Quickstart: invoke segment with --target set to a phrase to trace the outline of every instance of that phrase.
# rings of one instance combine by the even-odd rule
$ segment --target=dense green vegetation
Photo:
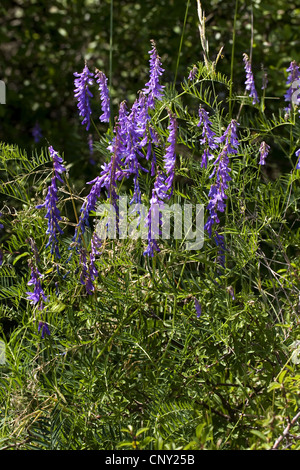
[[[206,32],[200,28],[196,2],[169,1],[119,2],[104,1],[1,2],[0,36],[1,77],[7,84],[6,104],[0,107],[1,128],[0,165],[1,216],[0,247],[3,258],[0,268],[0,335],[6,358],[0,362],[0,449],[70,449],[74,450],[153,449],[221,450],[300,449],[299,412],[300,216],[300,171],[296,153],[300,146],[299,105],[285,102],[289,63],[300,60],[296,3],[255,1],[201,2],[206,14]],[[230,177],[225,187],[224,210],[218,210],[219,222],[213,224],[212,235],[206,228],[203,248],[196,250],[185,250],[185,240],[159,240],[160,251],[146,256],[147,239],[106,239],[96,254],[97,275],[89,293],[85,257],[92,261],[93,235],[100,214],[92,207],[89,224],[74,243],[74,231],[93,185],[85,184],[100,174],[104,162],[115,170],[120,123],[120,104],[126,99],[129,111],[148,79],[150,40],[154,38],[164,72],[159,80],[165,89],[149,112],[146,130],[148,140],[152,130],[158,136],[149,159],[146,145],[139,147],[139,160],[149,172],[138,172],[142,202],[148,206],[160,171],[166,171],[166,157],[172,148],[172,119],[176,119],[176,164],[170,203],[204,204],[205,223],[209,220],[213,185],[217,185],[218,172],[223,164],[220,182],[223,189],[227,170]],[[93,87],[91,130],[87,132],[81,124],[74,96],[74,72],[82,72],[85,58],[91,70],[97,67],[108,77],[112,116],[110,123],[98,121],[101,108],[97,87]],[[60,259],[49,250],[46,211],[41,206],[54,179],[52,146],[64,160],[57,192],[62,234],[58,236]],[[123,176],[115,184],[113,170],[109,186],[103,186],[97,201],[104,203],[123,195],[133,196],[136,180]],[[206,109],[215,138],[229,137],[233,148],[227,149],[225,138],[210,150],[214,156],[203,166],[203,123],[199,122],[200,109]],[[244,52],[250,57],[259,102],[254,105],[245,86]],[[29,301],[34,285],[29,283],[35,269],[46,297],[42,303]],[[30,131],[37,121],[42,129],[43,138],[36,144]],[[261,142],[270,146],[265,165],[261,164]],[[40,320],[48,325],[50,334],[41,335]],[[91,156],[87,142],[90,133],[95,144]],[[261,90],[265,71],[269,79],[265,90]],[[109,147],[114,136],[117,143],[113,153]],[[238,144],[233,144],[235,122]],[[195,75],[188,77],[195,64]],[[156,171],[151,173],[153,159]]]

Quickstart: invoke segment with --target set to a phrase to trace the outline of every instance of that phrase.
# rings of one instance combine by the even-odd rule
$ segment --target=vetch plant
[[[298,102],[297,95],[295,99],[292,97],[298,94],[297,93],[297,88],[300,88],[300,71],[299,67],[296,62],[297,61],[292,61],[287,69],[288,75],[287,81],[286,84],[289,88],[288,89],[284,96],[285,101],[286,101],[290,104],[285,108],[287,112],[290,112],[292,108],[292,104],[296,105],[300,104]]]
[[[95,75],[96,81],[99,86],[99,88],[103,113],[99,118],[101,122],[109,122],[110,118],[110,103],[109,92],[107,84],[107,78],[103,72],[96,69],[95,71]]]
[[[203,126],[202,137],[200,143],[205,146],[202,158],[201,166],[207,168],[208,160],[213,160],[214,156],[212,152],[213,150],[217,149],[218,145],[216,141],[216,134],[211,129],[211,122],[210,122],[208,113],[200,104],[199,111],[199,120],[198,127]]]
[[[54,147],[50,146],[49,151],[50,155],[53,160],[53,176],[51,180],[51,183],[48,189],[47,195],[44,203],[36,206],[37,209],[46,208],[47,212],[45,218],[48,219],[48,228],[46,233],[49,235],[49,239],[45,247],[51,246],[50,252],[57,258],[61,258],[60,257],[57,234],[63,234],[63,231],[58,223],[61,219],[60,212],[57,206],[58,200],[58,194],[57,181],[63,182],[61,175],[66,169],[63,164],[62,165],[63,160],[53,148]]]
[[[151,41],[148,81],[132,99],[110,95],[105,73],[97,69],[91,73],[86,62],[82,72],[73,74],[80,122],[86,127],[87,159],[93,158],[92,169],[83,162],[79,181],[74,181],[75,165],[60,153],[55,143],[29,156],[11,145],[0,144],[1,210],[0,327],[13,323],[3,336],[8,347],[1,385],[1,446],[9,448],[105,449],[126,448],[155,450],[180,448],[184,450],[277,448],[282,442],[290,449],[300,448],[296,434],[299,376],[293,352],[299,333],[299,232],[300,124],[292,98],[299,72],[295,61],[288,66],[288,91],[277,99],[278,113],[271,113],[267,82],[264,70],[260,107],[249,57],[232,56],[230,75],[218,71],[220,52],[210,61],[204,11],[197,0],[203,60],[187,65],[186,76],[169,84],[155,42]],[[246,82],[233,83],[234,66],[246,74]],[[95,101],[102,109],[93,120]]]
[[[204,228],[207,230],[210,237],[212,236],[212,228],[214,224],[218,224],[220,221],[218,216],[218,212],[225,212],[225,201],[227,198],[226,191],[228,188],[228,183],[232,179],[230,175],[231,170],[229,166],[229,155],[236,154],[238,145],[239,145],[237,137],[237,129],[238,123],[234,120],[232,120],[223,135],[218,140],[219,143],[224,143],[224,146],[214,162],[214,167],[210,177],[211,179],[215,177],[215,182],[212,184],[208,195],[210,199],[208,205],[209,216]]]
[[[246,78],[245,84],[246,86],[246,90],[249,91],[249,96],[253,98],[253,102],[252,100],[253,105],[260,102],[259,101],[259,100],[255,86],[251,63],[247,54],[244,53],[243,58],[245,66]]]
[[[77,98],[78,102],[77,106],[79,111],[79,115],[83,118],[82,125],[86,125],[86,130],[88,131],[90,127],[90,117],[92,113],[90,102],[90,100],[93,96],[89,88],[93,83],[93,79],[94,75],[89,69],[86,62],[83,70],[81,73],[75,72],[74,75],[76,77],[74,81],[75,89],[75,98]]]
[[[265,143],[267,142],[263,141],[262,142],[259,149],[260,156],[259,165],[265,165],[266,163],[266,159],[270,149],[270,146]]]
[[[149,52],[150,56],[150,61],[149,59],[150,67],[150,76],[149,80],[145,85],[143,91],[147,96],[147,106],[152,110],[155,106],[155,101],[156,99],[160,100],[162,97],[162,93],[164,86],[160,84],[160,76],[163,74],[164,70],[162,67],[161,61],[157,51],[155,41],[151,39],[152,48]]]

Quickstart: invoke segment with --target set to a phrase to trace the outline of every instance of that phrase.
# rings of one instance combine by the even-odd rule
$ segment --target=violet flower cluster
[[[41,283],[42,276],[37,267],[33,264],[31,260],[30,259],[31,278],[29,282],[28,281],[28,285],[33,286],[33,292],[26,292],[27,296],[27,300],[31,300],[30,301],[33,305],[37,305],[38,303],[38,307],[39,311],[44,309],[44,305],[43,301],[47,301],[47,299],[42,288]]]
[[[201,167],[207,168],[207,162],[215,157],[211,152],[211,150],[215,150],[218,146],[216,140],[215,133],[211,129],[212,124],[209,118],[208,114],[206,110],[200,106],[199,109],[199,118],[198,127],[202,126],[203,128],[202,135],[202,139],[200,139],[200,143],[205,146],[205,148],[202,157]]]
[[[243,60],[245,65],[246,79],[245,83],[246,87],[246,90],[250,92],[249,96],[253,98],[253,104],[259,103],[259,99],[256,90],[250,61],[248,56],[244,52],[243,56]]]
[[[172,192],[172,186],[175,174],[176,156],[176,151],[175,149],[176,145],[177,123],[176,117],[169,111],[169,117],[170,123],[169,121],[168,131],[169,135],[167,139],[168,144],[169,144],[166,150],[165,154],[163,158],[164,164],[164,168],[167,175],[165,182],[166,186],[166,190],[171,192],[168,197],[170,199]]]
[[[89,88],[89,86],[93,85],[93,73],[89,69],[86,62],[84,68],[81,73],[75,72],[74,75],[76,77],[74,81],[75,88],[74,93],[75,98],[77,98],[78,102],[77,106],[79,111],[79,115],[83,118],[82,125],[86,125],[86,130],[88,131],[90,127],[90,117],[92,113],[90,104],[90,100],[93,96]]]
[[[200,317],[202,313],[202,310],[201,305],[196,297],[195,299],[194,297],[195,309],[197,314],[197,318],[201,318]]]
[[[161,100],[162,95],[162,91],[164,87],[159,83],[159,77],[163,74],[164,70],[162,66],[160,58],[157,52],[155,41],[151,39],[152,48],[149,52],[150,56],[150,76],[149,80],[145,85],[143,92],[148,95],[147,99],[147,103],[148,107],[153,109],[155,105],[155,99]]]
[[[49,327],[47,322],[43,321],[39,321],[38,330],[38,332],[41,332],[41,336],[44,340],[45,335],[50,336],[51,334]]]
[[[103,72],[96,69],[95,71],[95,75],[96,81],[99,87],[101,101],[103,114],[99,117],[100,121],[105,122],[109,122],[110,118],[110,103],[109,92],[107,84],[107,79],[104,73]]]
[[[238,145],[239,145],[237,137],[237,127],[238,123],[233,119],[228,126],[222,137],[216,140],[220,143],[224,143],[223,148],[214,162],[214,168],[210,178],[215,177],[215,181],[212,185],[209,192],[209,201],[208,206],[209,216],[204,228],[206,229],[211,238],[213,225],[220,222],[218,215],[218,212],[224,212],[225,210],[227,196],[225,192],[228,188],[228,183],[231,179],[230,174],[229,159],[229,155],[236,154]]]
[[[196,65],[193,65],[192,69],[190,71],[188,76],[188,80],[191,81],[195,79],[197,75],[198,71],[198,69]]]
[[[159,84],[159,79],[163,71],[154,41],[152,41],[152,48],[150,52],[150,77],[144,88],[129,111],[125,101],[120,104],[118,116],[114,130],[114,135],[108,147],[111,155],[110,162],[102,164],[102,170],[99,175],[93,180],[87,183],[93,185],[80,210],[80,215],[78,223],[75,229],[75,233],[72,241],[80,243],[80,234],[84,233],[85,227],[89,225],[89,215],[96,207],[97,201],[100,196],[102,189],[105,188],[109,197],[115,204],[116,198],[116,182],[133,175],[134,187],[134,191],[131,203],[139,203],[141,200],[141,195],[138,178],[140,171],[149,171],[142,167],[139,159],[146,158],[148,161],[152,153],[152,144],[157,145],[158,141],[155,131],[151,128],[149,111],[154,108],[155,103],[155,99],[160,100],[162,97],[162,92],[163,86]],[[174,164],[173,149],[173,145],[171,141],[166,160],[168,165],[169,179],[167,184],[171,186],[172,174],[172,168]],[[154,166],[152,161],[151,175],[154,176]],[[108,102],[103,97],[103,102]],[[101,91],[104,92],[104,86]],[[171,132],[175,132],[174,128]],[[102,76],[101,80],[104,83]]]
[[[115,209],[118,219],[117,194],[116,187],[118,181],[133,176],[134,189],[131,204],[141,202],[141,193],[139,185],[139,175],[141,171],[148,172],[141,164],[142,159],[149,161],[152,156],[151,169],[151,176],[155,176],[155,155],[152,147],[158,145],[158,137],[155,131],[151,126],[150,111],[155,105],[155,100],[162,99],[163,86],[159,84],[159,79],[163,72],[154,41],[152,41],[152,48],[150,52],[150,78],[129,111],[125,102],[121,102],[113,133],[113,137],[108,147],[110,154],[110,161],[102,165],[100,175],[87,183],[91,188],[80,210],[80,214],[73,238],[72,249],[75,245],[79,255],[79,259],[81,268],[80,281],[85,287],[88,294],[94,293],[94,282],[98,275],[96,264],[96,256],[101,253],[102,240],[94,233],[91,242],[90,254],[81,244],[81,239],[89,222],[90,213],[96,209],[97,202],[104,188]],[[165,173],[158,174],[154,186],[151,204],[153,208],[155,202],[161,203],[163,199],[169,196],[174,176],[175,164],[175,145],[177,124],[175,117],[170,114],[168,145],[164,159]],[[106,76],[96,69],[95,76],[99,87],[103,113],[100,117],[101,121],[105,122],[109,121],[109,100]],[[88,102],[87,82],[90,76],[86,71],[77,84],[80,108],[88,123],[90,118],[90,109]],[[148,222],[150,238],[146,252],[153,256],[153,250],[159,250],[156,241],[151,238],[151,211]]]
[[[268,155],[270,148],[270,146],[265,143],[267,142],[262,141],[259,149],[260,157],[259,165],[265,165],[266,159]]]
[[[91,185],[91,189],[80,209],[80,214],[78,222],[75,228],[75,232],[72,241],[77,246],[81,246],[81,238],[85,231],[86,227],[89,227],[89,217],[91,212],[96,210],[97,202],[104,187],[107,191],[108,195],[112,200],[113,204],[115,204],[115,191],[116,181],[128,176],[123,170],[121,165],[119,147],[120,143],[119,132],[119,127],[116,125],[116,134],[113,142],[110,147],[111,153],[111,159],[109,163],[104,163],[102,166],[102,170],[99,176],[86,183]]]
[[[163,160],[164,162],[164,172],[158,172],[152,192],[152,196],[150,200],[150,207],[146,217],[145,226],[148,227],[148,242],[147,247],[144,252],[144,255],[153,257],[155,251],[159,252],[160,250],[156,241],[161,233],[160,229],[161,223],[161,212],[164,206],[164,200],[170,199],[172,192],[172,186],[175,174],[176,154],[175,152],[177,124],[176,117],[169,111],[169,118],[170,120],[168,130],[169,135],[167,140],[168,144]]]
[[[294,104],[300,105],[300,98],[297,97],[300,93],[300,71],[299,67],[296,62],[297,61],[292,61],[289,66],[287,70],[288,74],[287,82],[286,83],[289,87],[287,91],[284,96],[285,100],[290,104],[284,109],[288,112],[290,112],[292,108],[293,98],[295,95],[295,99]]]
[[[97,202],[100,197],[102,189],[106,188],[109,198],[114,199],[116,183],[116,181],[128,176],[122,167],[122,163],[120,159],[120,147],[121,143],[120,134],[120,127],[118,122],[115,127],[115,136],[109,147],[111,154],[111,159],[109,163],[103,163],[101,174],[86,184],[91,185],[91,189],[82,205],[78,222],[75,228],[75,232],[72,241],[76,244],[81,245],[81,236],[84,234],[86,227],[89,227],[89,219],[90,213],[96,209]],[[120,106],[119,121],[120,121],[121,110],[125,106]]]
[[[109,92],[107,84],[107,79],[105,75],[102,71],[95,69],[95,74],[90,71],[86,62],[85,67],[81,73],[74,72],[74,76],[77,77],[74,81],[75,88],[74,95],[77,100],[77,106],[79,110],[79,115],[83,117],[82,125],[86,125],[86,130],[89,130],[91,122],[91,115],[92,113],[90,101],[93,95],[88,87],[94,85],[94,78],[95,78],[100,92],[100,96],[102,111],[102,113],[99,118],[101,122],[109,122],[110,118],[110,103]],[[92,135],[89,133],[88,143],[90,154],[90,164],[96,164],[92,157],[93,151],[93,142]]]
[[[80,210],[80,217],[75,229],[75,233],[73,237],[73,242],[81,243],[80,235],[85,233],[85,228],[89,226],[89,214],[96,209],[97,202],[100,197],[102,189],[106,188],[109,198],[115,199],[115,192],[116,182],[124,177],[128,177],[129,176],[123,167],[121,159],[121,146],[122,142],[121,135],[121,130],[120,121],[121,123],[124,115],[126,115],[125,108],[125,103],[122,103],[120,107],[119,116],[119,120],[116,125],[114,130],[115,134],[114,138],[109,147],[111,154],[111,158],[109,163],[104,163],[102,166],[102,170],[98,176],[86,184],[93,185]]]
[[[63,232],[59,225],[59,221],[61,220],[60,212],[57,207],[58,197],[57,180],[63,182],[61,175],[66,169],[63,164],[62,165],[63,160],[53,148],[54,147],[50,146],[49,151],[53,161],[53,176],[51,180],[51,184],[49,185],[47,195],[44,203],[36,206],[37,209],[46,208],[47,211],[45,217],[48,221],[48,227],[46,232],[49,236],[49,239],[47,243],[46,247],[51,246],[51,252],[56,258],[60,258],[60,255],[58,245],[58,239],[57,237],[58,233],[63,234]]]
[[[80,236],[84,234],[85,228],[89,226],[89,215],[91,211],[95,210],[97,201],[100,196],[101,190],[103,186],[103,179],[99,176],[91,181],[86,183],[92,185],[92,187],[80,210],[79,220],[75,228],[75,232],[73,237],[72,242],[80,244],[81,242]]]
[[[141,92],[139,96],[135,101],[129,113],[127,109],[126,103],[123,102],[119,115],[119,132],[118,136],[119,140],[118,144],[119,164],[119,169],[122,168],[123,176],[128,177],[133,174],[134,187],[134,191],[131,203],[141,203],[141,194],[139,184],[139,177],[140,171],[148,172],[141,164],[139,160],[145,158],[143,151],[149,139],[147,131],[150,118],[148,111],[146,96]]]

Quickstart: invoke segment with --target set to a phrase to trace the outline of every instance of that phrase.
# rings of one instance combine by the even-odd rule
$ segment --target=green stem
[[[236,24],[238,8],[238,0],[236,0],[235,9],[234,21],[233,30],[233,40],[231,58],[231,76],[230,74],[231,80],[230,84],[229,101],[229,118],[231,121],[232,115],[232,102],[233,82],[234,62],[235,45],[236,33]]]
[[[91,122],[99,138],[101,138],[101,135],[92,117],[90,118],[91,120]]]
[[[190,0],[188,0],[186,9],[185,14],[184,22],[183,26],[182,31],[179,48],[177,60],[175,73],[174,82],[174,86],[175,88],[177,77],[178,71],[180,59],[181,52],[182,48],[183,40],[186,24],[188,11],[190,3]]]
[[[113,54],[113,9],[114,5],[113,0],[111,0],[110,7],[110,32],[109,53],[109,89],[110,97],[112,94],[112,74]],[[112,113],[112,109],[110,111],[110,127],[112,130],[113,124]],[[110,103],[111,109],[112,107],[112,103],[110,99]]]

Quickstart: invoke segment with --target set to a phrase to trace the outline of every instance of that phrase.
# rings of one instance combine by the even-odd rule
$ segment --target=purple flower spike
[[[260,151],[260,158],[259,165],[265,165],[265,161],[268,155],[270,148],[270,146],[266,144],[263,140],[260,146],[259,153]]]
[[[286,84],[289,85],[289,88],[284,96],[285,100],[285,101],[289,102],[289,107],[285,108],[288,113],[291,110],[292,106],[294,92],[298,97],[300,90],[300,71],[299,67],[296,62],[297,61],[292,61],[290,64],[289,69],[288,67],[287,72],[289,72],[288,77]],[[296,97],[294,103],[295,104],[299,105],[300,103],[300,99]]]
[[[188,76],[188,80],[192,81],[193,80],[195,79],[198,72],[197,66],[195,64],[192,69],[190,71]]]
[[[73,237],[72,242],[80,244],[81,243],[80,234],[84,234],[86,226],[89,226],[89,216],[90,212],[95,210],[97,202],[103,188],[106,188],[109,197],[115,200],[116,194],[116,182],[120,180],[124,177],[128,178],[131,173],[124,168],[121,158],[123,149],[122,144],[121,123],[123,119],[126,120],[126,110],[125,105],[120,104],[119,120],[115,130],[115,135],[111,143],[108,148],[111,153],[111,159],[109,163],[104,163],[100,176],[98,176],[93,180],[86,183],[92,185],[91,189],[80,210],[80,215],[78,223],[75,228],[75,233]]]
[[[111,146],[111,152],[118,155],[118,162],[119,170],[123,165],[123,171],[126,172],[127,176],[133,175],[134,183],[134,193],[131,203],[141,203],[141,196],[138,179],[140,170],[148,171],[140,165],[139,157],[144,158],[143,148],[149,143],[151,146],[151,142],[148,138],[147,127],[149,118],[145,95],[141,92],[138,99],[135,100],[135,101],[129,114],[125,102],[121,103],[119,113],[119,117],[115,132],[115,136],[114,145]],[[118,140],[117,148],[114,146]]]
[[[298,158],[298,162],[296,166],[296,169],[300,170],[300,147],[295,153],[296,157]]]
[[[103,113],[99,118],[101,122],[109,122],[110,118],[110,103],[109,92],[107,84],[107,78],[103,72],[96,69],[95,72],[96,81],[99,86],[100,96],[102,105],[102,109]]]
[[[203,153],[201,167],[207,168],[208,161],[215,157],[209,150],[215,150],[218,146],[215,139],[215,133],[211,129],[212,124],[205,109],[200,106],[199,111],[199,120],[198,127],[203,126],[202,138],[199,142],[206,147]]]
[[[194,302],[195,300],[195,309],[197,314],[197,318],[199,318],[200,317],[202,313],[202,309],[200,304],[199,302],[195,297]]]
[[[214,168],[210,178],[215,177],[215,182],[211,187],[208,195],[209,197],[209,202],[207,207],[209,212],[209,216],[204,228],[207,232],[211,238],[213,225],[219,223],[218,212],[224,212],[226,205],[225,200],[228,198],[225,192],[228,188],[228,183],[231,179],[230,175],[229,158],[229,154],[236,154],[238,145],[239,145],[237,137],[237,127],[238,123],[233,119],[228,126],[222,137],[216,140],[220,143],[224,143],[224,147],[214,162]]]
[[[243,56],[243,60],[245,65],[246,77],[245,86],[246,84],[246,90],[250,92],[249,96],[253,98],[253,104],[255,104],[259,102],[259,101],[255,86],[254,79],[252,71],[251,64],[247,55],[244,52]]]
[[[48,228],[46,232],[49,236],[49,240],[45,247],[51,246],[51,254],[55,254],[56,258],[60,258],[59,250],[57,244],[58,241],[57,236],[58,233],[63,234],[63,232],[59,225],[59,221],[61,220],[60,212],[57,206],[58,199],[57,192],[57,188],[53,177],[51,184],[48,188],[48,192],[44,203],[35,207],[39,209],[43,208],[47,208],[46,216],[44,217],[48,219]]]
[[[34,305],[38,304],[38,309],[43,311],[44,307],[44,301],[47,301],[47,297],[45,295],[41,285],[41,280],[42,276],[35,265],[33,264],[31,260],[30,259],[29,264],[29,265],[31,269],[31,278],[27,285],[33,285],[34,291],[32,292],[26,292],[27,296],[27,300],[28,300]]]
[[[46,247],[51,246],[51,254],[55,254],[55,257],[60,258],[57,235],[58,233],[63,234],[63,232],[59,225],[59,221],[61,220],[60,212],[57,206],[58,199],[57,192],[58,191],[56,181],[57,179],[62,182],[63,181],[60,175],[66,170],[63,164],[62,165],[63,160],[57,153],[50,145],[49,150],[50,154],[53,160],[53,165],[54,175],[51,180],[51,183],[48,189],[47,195],[44,203],[36,206],[37,209],[46,208],[47,210],[45,218],[48,219],[48,228],[46,233],[50,236]]]
[[[53,161],[54,177],[63,183],[63,181],[60,175],[64,172],[66,171],[66,169],[64,165],[62,164],[63,160],[53,148],[51,145],[49,148],[50,157],[51,156]]]
[[[95,210],[97,201],[100,196],[101,191],[103,184],[102,178],[99,176],[95,179],[87,184],[93,184],[89,194],[83,204],[80,210],[80,217],[75,229],[75,233],[73,237],[72,241],[80,243],[79,235],[84,233],[86,226],[89,226],[89,222],[88,222],[90,211]]]
[[[50,336],[51,335],[49,327],[47,323],[43,321],[40,321],[38,327],[38,332],[42,331],[41,332],[41,336],[43,340],[45,336],[46,335]]]
[[[78,102],[77,106],[79,110],[79,115],[83,117],[82,125],[86,125],[86,129],[88,132],[90,125],[90,117],[92,112],[90,105],[90,100],[93,96],[89,89],[89,85],[92,85],[93,83],[92,77],[94,76],[92,72],[89,71],[87,64],[86,63],[82,73],[75,72],[73,76],[78,77],[74,81],[75,88],[74,93],[75,98],[77,98]]]
[[[152,48],[149,52],[150,56],[150,77],[149,81],[145,84],[145,88],[143,90],[144,94],[148,95],[147,103],[148,107],[154,109],[155,105],[155,98],[159,100],[162,98],[162,91],[164,86],[160,85],[159,81],[159,77],[163,74],[164,70],[161,65],[160,57],[158,55],[156,48],[155,42],[151,39]]]
[[[158,172],[152,191],[152,196],[150,200],[150,207],[146,218],[145,225],[148,229],[148,245],[143,255],[154,257],[154,251],[159,252],[160,250],[156,241],[161,233],[160,227],[162,223],[161,212],[164,207],[164,200],[170,199],[172,192],[172,185],[175,173],[176,156],[175,149],[176,142],[177,122],[175,116],[169,111],[170,122],[168,127],[169,135],[167,140],[169,144],[164,157],[164,168],[165,172]]]
[[[164,167],[167,174],[167,178],[165,182],[166,184],[167,190],[171,189],[175,174],[176,156],[175,148],[176,144],[176,140],[177,124],[176,118],[170,111],[169,113],[170,122],[168,127],[169,135],[167,140],[169,144],[167,148],[163,159],[164,161]],[[170,194],[169,198],[172,195]]]
[[[227,155],[228,154],[236,154],[237,152],[237,148],[239,144],[237,136],[237,126],[239,125],[236,120],[232,120],[230,124],[228,126],[222,137],[215,139],[220,143],[225,142],[225,145],[222,152],[223,152]]]

